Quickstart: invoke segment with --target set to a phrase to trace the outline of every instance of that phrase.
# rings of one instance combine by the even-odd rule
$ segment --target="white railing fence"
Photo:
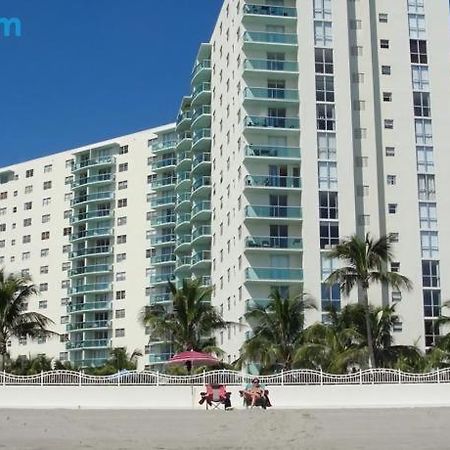
[[[0,386],[28,385],[41,386],[141,386],[173,386],[188,385],[199,386],[210,384],[243,385],[252,381],[254,375],[228,370],[222,370],[210,371],[188,376],[172,375],[150,371],[123,371],[113,375],[103,376],[88,375],[83,372],[61,370],[55,371],[41,372],[40,374],[24,376],[15,375],[0,371]],[[391,369],[372,369],[346,374],[332,374],[305,369],[286,371],[270,375],[264,375],[258,376],[261,383],[274,386],[293,385],[359,385],[382,384],[401,384],[450,383],[450,368],[447,368],[427,373],[409,373]]]

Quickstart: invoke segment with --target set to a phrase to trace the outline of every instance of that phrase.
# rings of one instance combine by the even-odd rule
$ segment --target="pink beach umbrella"
[[[191,373],[192,367],[195,365],[217,365],[221,362],[215,357],[207,353],[199,352],[192,350],[189,351],[186,351],[175,354],[167,363],[170,364],[185,364],[189,373]]]

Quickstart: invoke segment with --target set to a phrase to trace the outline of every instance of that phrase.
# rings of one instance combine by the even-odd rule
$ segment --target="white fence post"
[[[398,372],[399,380],[399,384],[402,384],[401,375],[401,370],[399,367]]]
[[[437,383],[440,384],[440,371],[441,370],[437,369]]]
[[[156,376],[156,385],[159,386],[159,371],[157,371]]]
[[[41,374],[40,378],[41,386],[43,386],[43,372],[41,369]]]
[[[359,373],[360,385],[364,384],[363,383],[362,375],[362,371],[360,367]]]
[[[281,374],[281,386],[284,386],[284,369],[282,369]]]
[[[206,386],[206,370],[203,370],[203,386],[207,387]]]
[[[80,369],[79,374],[79,385],[81,388],[82,382],[82,373]]]
[[[120,369],[117,374],[117,386],[121,387],[120,386],[120,380],[121,374]]]
[[[6,372],[7,371],[3,370],[3,386],[7,385],[6,384]]]

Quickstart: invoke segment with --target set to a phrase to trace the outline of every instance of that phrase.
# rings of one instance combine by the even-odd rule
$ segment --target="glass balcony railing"
[[[91,211],[77,214],[71,217],[70,220],[70,224],[86,220],[95,219],[99,218],[102,219],[106,218],[112,215],[114,213],[110,210],[106,209],[101,209],[99,210]]]
[[[245,155],[251,157],[256,157],[279,158],[300,158],[300,147],[284,147],[264,146],[250,145],[245,147]]]
[[[176,197],[174,196],[165,196],[161,197],[158,197],[154,198],[150,201],[150,205],[152,208],[156,208],[162,206],[164,206],[177,203],[176,202]]]
[[[111,302],[107,301],[101,301],[99,302],[77,303],[73,304],[69,304],[67,308],[68,312],[79,312],[83,311],[100,310],[107,310],[111,309]]]
[[[72,182],[72,188],[74,188],[91,184],[106,182],[111,182],[113,178],[112,174],[111,173],[107,173],[105,174],[101,174],[88,177],[81,177]]]
[[[167,234],[169,235],[155,236],[151,237],[150,240],[150,244],[153,246],[167,244],[174,243],[177,237],[173,234]]]
[[[153,165],[153,168],[156,169],[160,169],[172,166],[175,166],[177,163],[177,161],[175,157],[171,158],[169,158],[155,161]]]
[[[94,264],[96,265],[92,265],[74,268],[69,271],[69,276],[73,277],[81,275],[91,274],[92,273],[111,272],[112,270],[112,266],[108,264]]]
[[[271,302],[272,300],[269,298],[254,298],[246,300],[246,311],[248,312],[258,308],[258,309],[261,308],[266,309]]]
[[[158,304],[163,303],[170,302],[171,300],[171,294],[167,293],[162,293],[164,294],[152,294],[150,297],[150,305]]]
[[[302,249],[302,238],[296,238],[282,237],[278,236],[276,237],[268,236],[251,236],[246,238],[245,243],[247,248],[252,249],[289,249],[298,250]]]
[[[178,173],[177,178],[177,184],[180,184],[184,182],[185,181],[190,181],[191,177],[191,175],[190,171],[185,171],[187,172]]]
[[[151,284],[164,283],[168,281],[174,281],[175,279],[175,274],[173,272],[169,273],[155,274],[150,276],[150,280]]]
[[[164,363],[168,361],[172,356],[172,353],[157,353],[153,354],[149,354],[149,363],[152,364]]]
[[[184,202],[190,202],[190,192],[183,192],[177,195],[177,206]]]
[[[211,161],[211,153],[202,153],[195,156],[192,163],[193,168],[194,168],[200,164],[205,162],[206,163],[212,162]]]
[[[177,125],[179,125],[182,121],[191,119],[192,118],[192,114],[191,111],[186,111],[182,113],[180,113],[177,117]]]
[[[300,123],[299,118],[293,117],[282,117],[260,116],[247,116],[245,119],[244,125],[249,128],[255,127],[264,128],[272,128],[293,129],[298,130],[300,127]]]
[[[164,255],[159,255],[151,257],[150,261],[152,265],[158,264],[174,262],[176,261],[176,258],[174,254],[162,254]]]
[[[70,350],[71,349],[97,348],[108,347],[110,346],[110,340],[108,339],[99,339],[95,340],[75,341],[72,341],[66,342],[66,349]]]
[[[192,95],[193,101],[194,101],[196,96],[204,92],[210,93],[211,91],[211,83],[209,82],[204,82],[197,85],[193,88]]]
[[[190,266],[192,262],[192,257],[190,256],[182,256],[177,258],[177,268],[179,268],[183,266]]]
[[[73,295],[75,294],[79,294],[88,292],[109,291],[113,288],[112,287],[110,283],[97,283],[93,284],[89,284],[78,286],[73,287],[69,289],[69,294]]]
[[[103,358],[88,358],[80,360],[78,359],[73,361],[73,363],[74,367],[78,368],[83,367],[98,367],[104,365],[108,360],[109,359],[105,357]]]
[[[193,205],[192,212],[192,216],[196,216],[195,215],[205,211],[210,212],[211,210],[211,202],[209,201],[202,201],[204,202],[200,202]]]
[[[76,322],[67,324],[66,329],[68,331],[91,329],[108,328],[111,326],[111,322],[108,320],[100,320],[96,321]]]
[[[94,193],[87,195],[80,195],[71,200],[71,205],[74,206],[83,203],[96,201],[103,200],[111,200],[114,198],[114,194],[111,192],[97,192],[99,193]]]
[[[177,140],[172,139],[167,141],[162,142],[158,142],[151,144],[151,148],[154,153],[155,153],[175,148],[177,144]]]
[[[159,179],[157,179],[151,182],[151,188],[154,189],[169,187],[176,184],[176,178],[177,177],[173,176],[171,177],[167,177]]]
[[[190,244],[192,239],[191,235],[189,234],[184,234],[186,235],[179,236],[176,241],[177,246],[180,246],[184,244]]]
[[[299,99],[298,90],[290,89],[267,88],[247,87],[244,91],[244,98],[250,100],[263,100],[267,101],[271,100],[278,101],[286,101],[297,102]]]
[[[193,78],[201,71],[207,69],[211,69],[211,60],[207,59],[200,61],[194,68],[192,72],[192,78]]]
[[[188,152],[181,152],[177,154],[177,165],[178,165],[185,161],[190,161],[191,157],[190,153]]]
[[[178,143],[182,142],[183,140],[188,139],[186,140],[192,139],[192,133],[189,131],[185,131],[187,132],[181,133],[178,136]]]
[[[160,226],[164,225],[173,224],[175,223],[175,214],[163,214],[165,215],[161,215],[155,216],[153,217],[150,222],[152,226]]]
[[[193,230],[192,235],[192,240],[194,240],[201,237],[210,237],[212,233],[210,225],[206,225],[202,226]]]
[[[211,260],[211,251],[207,250],[194,254],[192,257],[192,265],[203,262],[210,262]]]
[[[192,190],[195,191],[202,187],[210,187],[211,185],[211,177],[209,176],[206,176],[195,179],[196,178],[194,178],[192,186]]]
[[[108,246],[97,246],[95,247],[89,247],[81,249],[76,250],[71,252],[70,255],[71,258],[78,257],[83,257],[92,255],[96,255],[109,254],[112,252],[112,247]]]
[[[292,219],[302,219],[302,212],[300,207],[286,206],[280,206],[278,205],[272,206],[247,205],[245,210],[247,218],[269,218]]]
[[[244,34],[244,42],[248,43],[269,44],[297,45],[297,35],[292,33],[280,33],[266,32],[246,31]]]
[[[191,214],[189,213],[185,213],[183,214],[178,214],[176,218],[176,222],[177,226],[178,226],[184,223],[189,223],[191,219]]]
[[[193,122],[198,118],[202,116],[203,115],[210,115],[211,113],[211,106],[209,105],[204,105],[200,107],[193,110],[192,121]]]
[[[274,281],[299,281],[299,282],[303,280],[303,269],[279,268],[262,268],[252,267],[246,269],[245,273],[246,277],[246,280],[253,281],[263,280]]]
[[[100,165],[106,165],[111,164],[115,161],[114,160],[112,156],[105,156],[107,157],[102,157],[93,159],[83,160],[77,163],[73,164],[72,168],[72,172],[90,167],[92,167]]]
[[[245,185],[248,187],[279,188],[301,188],[300,177],[280,176],[267,175],[257,176],[249,175],[245,177]]]
[[[290,7],[276,6],[264,5],[248,4],[244,4],[244,14],[258,15],[271,16],[276,16],[280,17],[293,18],[297,17],[297,12],[296,8]]]
[[[259,71],[269,71],[292,72],[298,72],[299,69],[297,61],[278,60],[270,59],[248,59],[244,61],[244,70]]]
[[[96,228],[94,229],[82,230],[78,232],[71,235],[71,241],[77,240],[80,239],[86,239],[93,238],[101,236],[107,236],[112,235],[113,232],[111,228]]]
[[[194,145],[199,141],[202,139],[210,139],[211,137],[211,129],[207,128],[203,128],[205,129],[202,129],[194,131],[193,136],[193,145]]]

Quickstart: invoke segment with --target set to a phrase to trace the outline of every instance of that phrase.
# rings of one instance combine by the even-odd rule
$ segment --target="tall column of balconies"
[[[69,291],[70,300],[68,311],[70,318],[67,328],[69,339],[66,345],[70,356],[70,360],[75,366],[86,367],[102,364],[108,358],[111,341],[112,298],[113,294],[113,263],[115,167],[114,154],[119,146],[115,145],[83,151],[76,156],[72,171],[74,177],[72,185],[72,215],[70,221],[73,229],[71,237],[72,249],[70,254],[71,266],[69,273],[71,284]]]
[[[302,260],[302,194],[300,174],[301,168],[298,75],[297,9],[295,0],[286,0],[283,6],[269,6],[255,0],[243,5],[244,44],[243,79],[245,83],[242,94],[244,117],[242,117],[245,142],[242,148],[245,173],[241,179],[245,204],[244,231],[246,264],[245,279],[247,294],[247,308],[250,309],[256,305],[266,305],[272,288],[278,288],[284,296],[299,292],[303,281]]]
[[[161,134],[150,145],[153,156],[152,167],[154,174],[151,183],[150,205],[152,209],[150,224],[153,231],[150,237],[150,244],[152,248],[150,285],[151,283],[150,305],[161,305],[169,308],[171,304],[171,297],[167,282],[175,280],[175,246],[176,242],[175,231],[176,217],[175,212],[176,194],[175,190],[177,181],[176,172],[177,163],[176,152],[177,141],[176,134],[172,132]],[[149,363],[153,365],[163,363],[171,356],[170,344],[164,338],[149,343]]]

